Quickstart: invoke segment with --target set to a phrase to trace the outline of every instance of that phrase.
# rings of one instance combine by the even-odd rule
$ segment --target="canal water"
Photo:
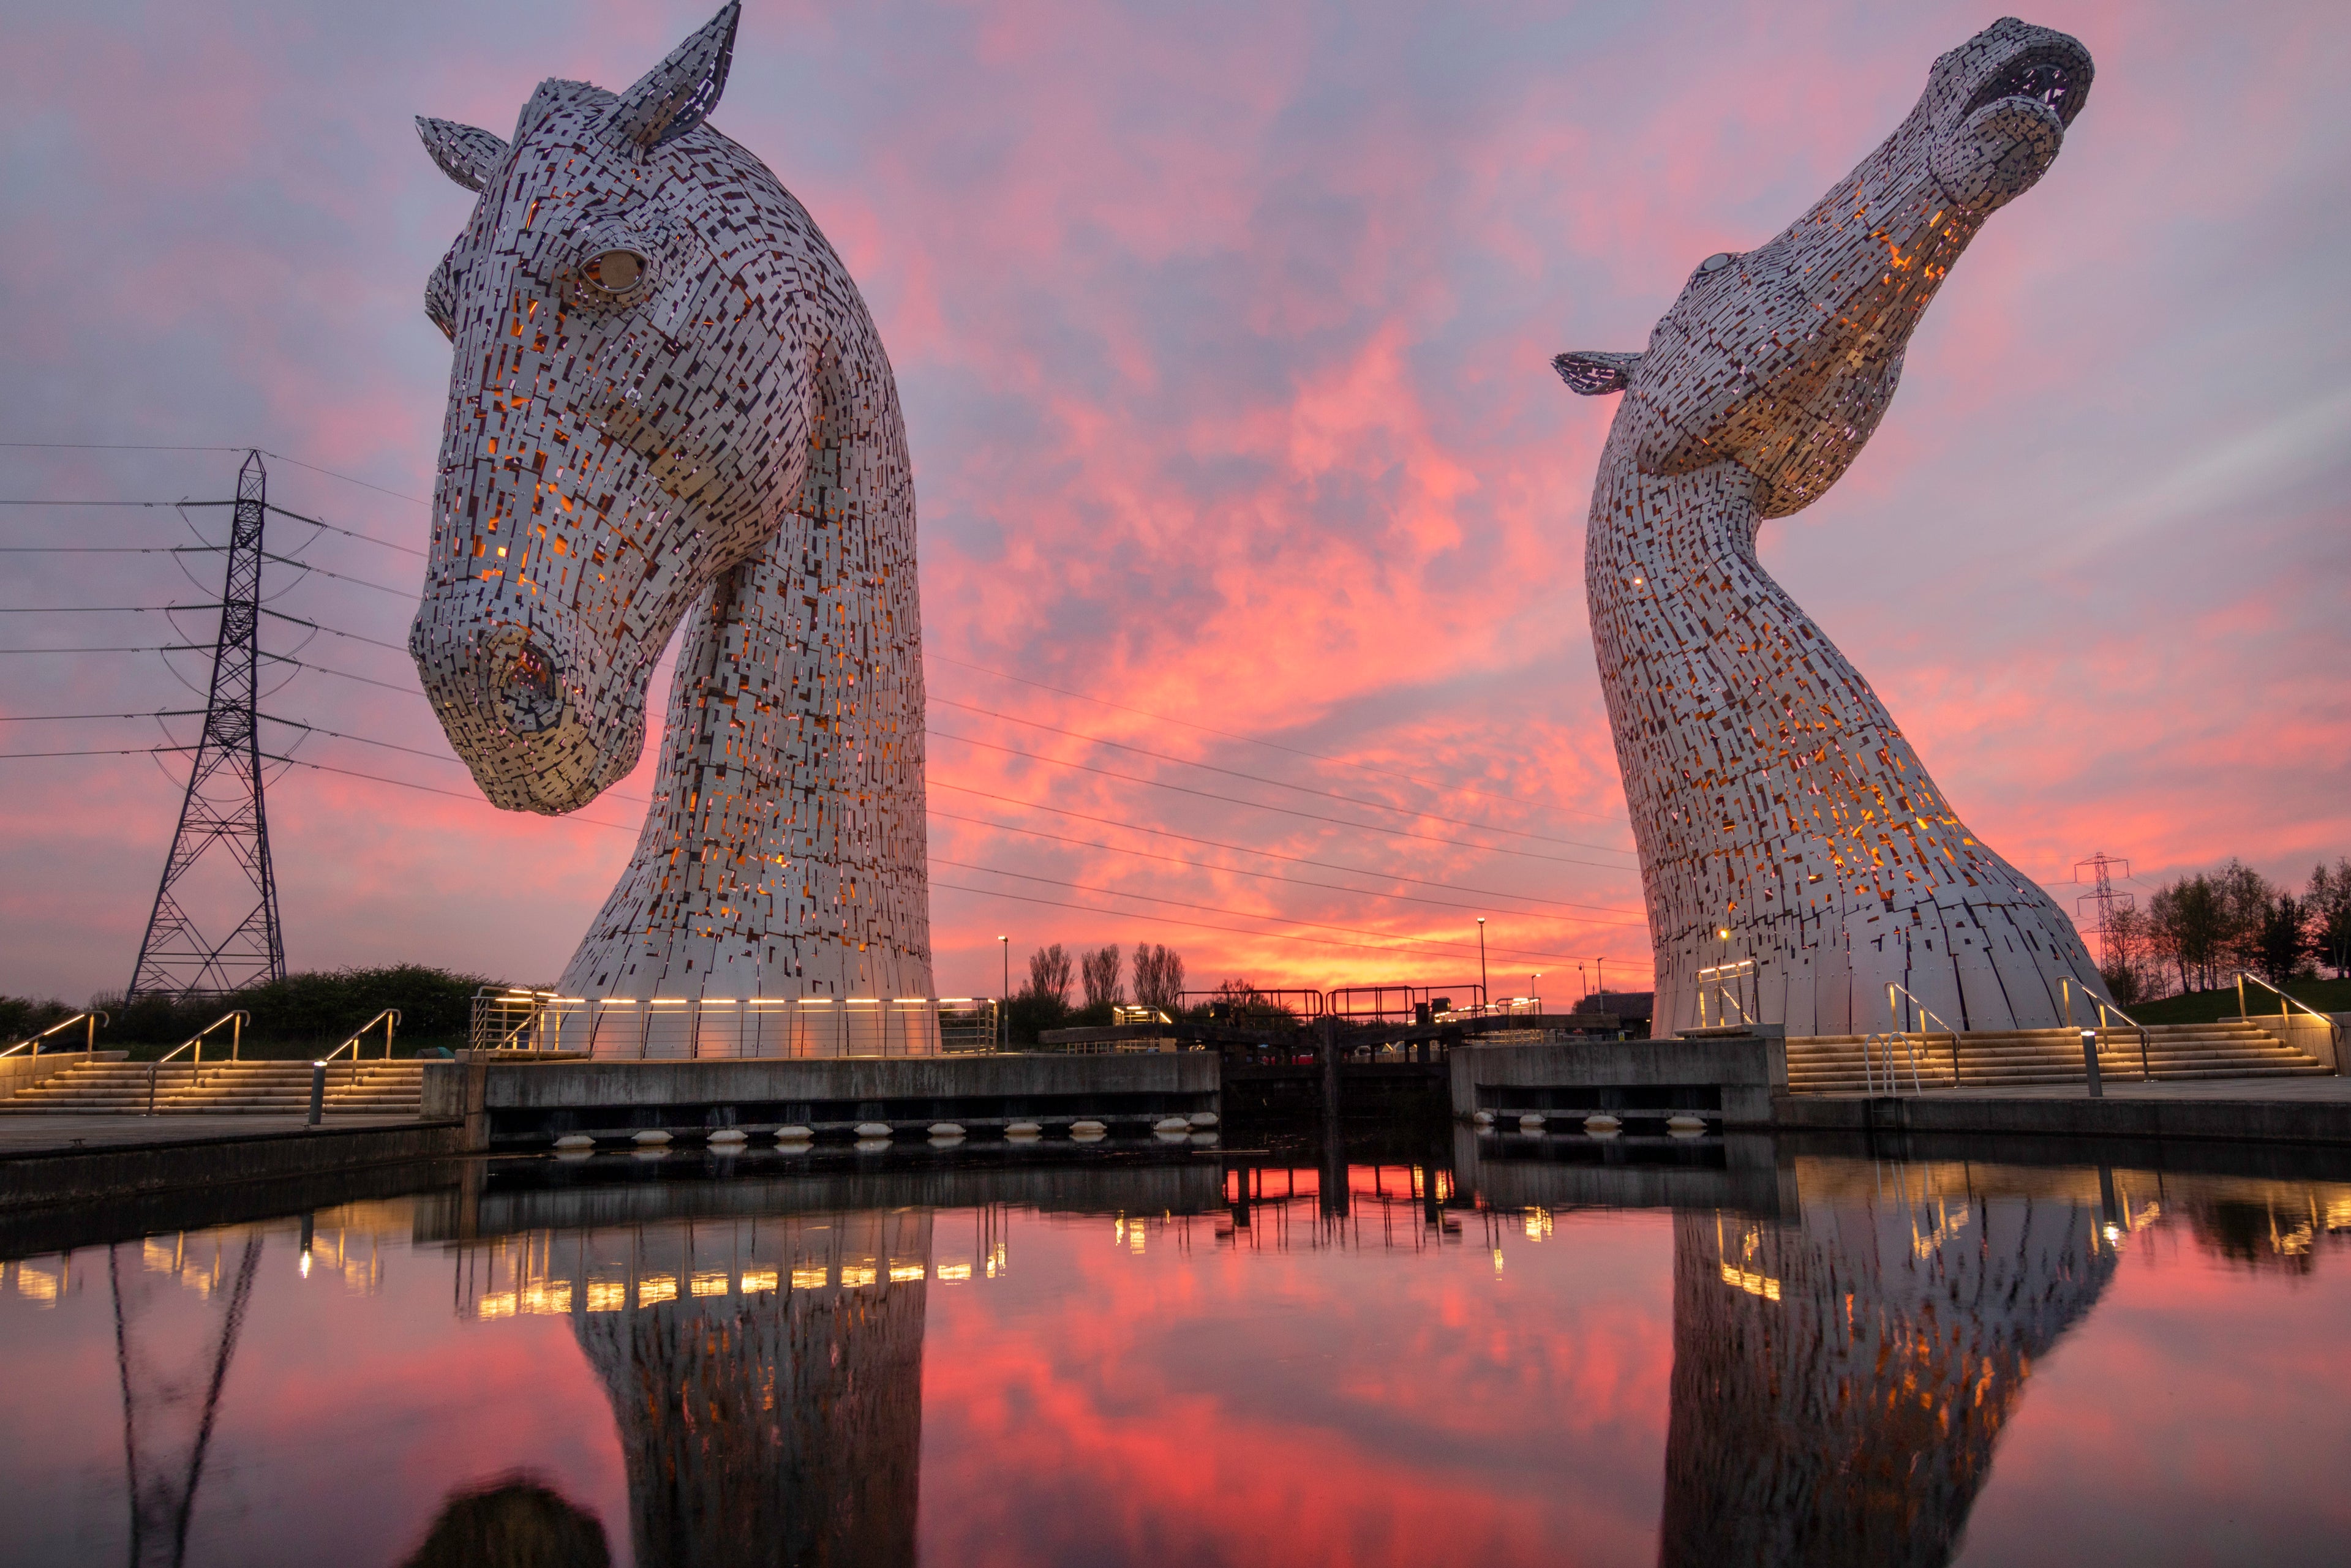
[[[1050,1150],[507,1160],[381,1172],[287,1194],[209,1194],[110,1218],[15,1219],[0,1229],[0,1559],[11,1563],[1256,1564],[2344,1563],[2351,1549],[2351,1164],[2215,1149],[2071,1164],[2040,1147],[1951,1146],[1898,1158],[1834,1144],[1504,1137],[1349,1153],[1104,1147],[1074,1165]]]

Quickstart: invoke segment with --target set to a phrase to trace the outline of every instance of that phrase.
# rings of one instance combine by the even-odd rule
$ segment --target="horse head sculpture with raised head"
[[[455,347],[426,583],[410,648],[449,739],[493,804],[552,815],[582,807],[633,768],[643,748],[648,677],[682,619],[693,617],[677,664],[657,785],[634,857],[559,982],[574,997],[927,995],[930,984],[923,790],[923,695],[912,480],[893,371],[860,293],[814,222],[762,163],[706,123],[726,81],[739,10],[732,4],[624,93],[550,78],[524,106],[510,142],[479,129],[420,119],[425,148],[453,181],[480,193],[468,225],[429,281],[426,310]]]
[[[1601,458],[1587,532],[1586,577],[1594,644],[1638,848],[1656,965],[1656,1031],[1760,1016],[1797,1034],[1919,1026],[1919,1006],[1964,1030],[2056,1023],[2074,991],[2105,994],[2074,925],[2038,887],[1976,840],[1950,810],[1873,690],[1757,560],[1757,528],[1815,501],[1855,459],[1895,393],[1908,338],[1957,258],[1993,211],[2029,189],[2051,165],[2090,88],[2092,59],[2074,38],[2009,17],[1938,59],[1915,110],[1880,147],[1784,232],[1752,251],[1701,261],[1642,353],[1562,353],[1554,366],[1577,392],[1625,392]]]

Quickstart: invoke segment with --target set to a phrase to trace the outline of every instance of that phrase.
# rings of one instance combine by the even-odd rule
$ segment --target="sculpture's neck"
[[[768,549],[725,576],[690,621],[672,689],[657,785],[634,859],[564,979],[572,995],[904,996],[930,993],[923,779],[924,706],[913,495],[904,430],[886,361],[871,337],[843,346],[820,380],[812,409],[807,483]]]

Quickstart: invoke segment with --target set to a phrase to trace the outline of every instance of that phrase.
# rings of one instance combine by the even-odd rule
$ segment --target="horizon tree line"
[[[2330,969],[2338,979],[2351,977],[2351,857],[2340,857],[2334,866],[2316,864],[2304,892],[2271,881],[2234,858],[2217,873],[2183,875],[2156,890],[2142,906],[2116,910],[2105,924],[2099,972],[2122,1006],[2175,994],[2226,987],[2239,970],[2252,972],[2281,987]]]

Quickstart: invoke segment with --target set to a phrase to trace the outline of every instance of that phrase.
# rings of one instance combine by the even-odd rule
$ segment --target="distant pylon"
[[[197,997],[220,994],[285,976],[285,962],[266,818],[256,716],[260,569],[266,504],[266,474],[258,451],[253,451],[239,472],[207,708],[178,823],[127,996]],[[252,890],[254,901],[218,944],[207,942],[175,890],[202,856],[217,845],[234,858]],[[232,916],[245,908],[242,894],[229,907]]]
[[[2077,899],[2077,908],[2082,904],[2095,904],[2096,930],[2099,937],[2102,967],[2110,969],[2117,963],[2113,936],[2113,919],[2118,908],[2126,912],[2135,907],[2135,895],[2127,892],[2116,893],[2111,885],[2111,874],[2131,875],[2128,861],[2098,853],[2074,864],[2074,877],[2078,881],[2085,866],[2094,872],[2094,891]]]

